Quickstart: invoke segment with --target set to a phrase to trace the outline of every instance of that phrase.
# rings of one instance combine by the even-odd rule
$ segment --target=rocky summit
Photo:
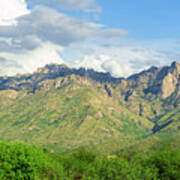
[[[87,70],[83,68],[77,69],[70,68],[65,65],[51,64],[47,65],[43,68],[40,68],[32,74],[19,75],[12,77],[0,77],[0,134],[1,140],[10,140],[21,141],[31,143],[37,143],[50,146],[75,147],[82,145],[91,145],[112,144],[112,142],[118,146],[125,147],[130,145],[135,142],[144,140],[151,137],[154,138],[177,136],[180,132],[180,63],[174,62],[169,66],[159,67],[152,67],[137,74],[134,74],[127,78],[114,78],[108,73],[97,72],[91,69]]]

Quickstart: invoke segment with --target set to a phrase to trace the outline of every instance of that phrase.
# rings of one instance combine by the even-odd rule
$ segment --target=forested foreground
[[[166,180],[176,180],[180,179],[180,150],[176,150],[165,148],[150,154],[143,155],[136,152],[120,152],[115,155],[101,156],[98,155],[94,152],[90,152],[82,148],[81,148],[73,153],[66,155],[59,155],[48,152],[48,150],[34,146],[20,144],[0,143],[0,179],[2,180],[6,179],[15,180],[40,180],[38,179],[45,180],[62,180],[80,179],[89,180],[126,180],[154,180],[159,179]]]

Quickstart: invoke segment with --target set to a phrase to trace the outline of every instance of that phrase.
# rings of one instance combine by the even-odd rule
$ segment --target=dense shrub
[[[42,150],[36,147],[20,144],[13,144],[1,143],[0,146],[0,179],[7,179],[16,180],[25,179],[23,180],[35,179],[39,178],[43,173],[45,173],[47,166],[47,157]]]
[[[66,173],[66,176],[71,178],[72,179],[81,179],[85,176],[85,172],[92,166],[92,163],[96,161],[96,157],[95,153],[91,152],[88,151],[83,148],[80,148],[79,150],[70,155],[62,157],[59,161],[63,166],[64,169]]]
[[[110,159],[104,158],[98,160],[87,173],[87,177],[85,179],[92,179],[113,180],[122,180],[120,179],[130,180],[134,179],[135,180],[140,180],[144,179],[149,180],[156,179],[157,175],[157,170],[150,167],[146,167],[142,165],[140,161],[134,162],[128,162],[126,159],[122,158],[118,158]]]
[[[158,170],[158,177],[159,179],[174,180],[179,180],[180,178],[180,151],[174,150],[170,150],[166,149],[159,152],[154,153],[149,159],[149,162],[146,163],[148,164],[148,163],[152,166],[155,166]]]
[[[41,180],[88,180],[180,180],[180,151],[167,149],[152,153],[151,155],[143,155],[133,151],[133,153],[128,152],[126,153],[120,153],[114,156],[102,157],[96,156],[96,154],[88,151],[82,148],[72,154],[60,156],[62,155],[52,154],[48,151],[44,151],[37,147],[20,144],[14,144],[0,143],[0,179],[4,180],[8,179],[13,180]]]

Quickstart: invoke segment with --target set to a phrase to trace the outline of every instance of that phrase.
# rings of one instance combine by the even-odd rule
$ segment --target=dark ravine
[[[155,125],[152,130],[153,133],[156,133],[162,129],[166,127],[172,123],[173,123],[174,120],[172,120],[168,121],[169,122],[162,124],[164,125],[158,125],[156,122]]]

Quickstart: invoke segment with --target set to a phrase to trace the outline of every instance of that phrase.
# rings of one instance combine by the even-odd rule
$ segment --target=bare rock
[[[172,93],[174,93],[176,89],[176,86],[178,82],[178,80],[175,76],[170,73],[168,73],[166,77],[163,79],[161,89],[161,96],[162,98],[166,98],[172,95]]]

